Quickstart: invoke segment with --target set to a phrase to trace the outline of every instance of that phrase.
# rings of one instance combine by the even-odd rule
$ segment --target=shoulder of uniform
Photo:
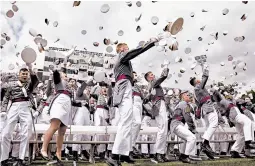
[[[187,105],[187,102],[184,101],[180,101],[178,107],[182,109],[185,109]]]
[[[7,86],[8,88],[18,86],[18,85],[17,81],[10,81]]]

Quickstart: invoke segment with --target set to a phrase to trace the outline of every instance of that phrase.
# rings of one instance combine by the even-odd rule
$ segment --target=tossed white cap
[[[100,10],[101,10],[102,13],[106,13],[110,10],[110,6],[107,4],[103,4],[105,5],[102,5]]]

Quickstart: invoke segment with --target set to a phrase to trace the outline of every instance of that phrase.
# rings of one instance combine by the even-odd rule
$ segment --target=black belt
[[[12,103],[18,102],[29,101],[29,98],[25,97],[21,97],[21,98],[12,99]]]

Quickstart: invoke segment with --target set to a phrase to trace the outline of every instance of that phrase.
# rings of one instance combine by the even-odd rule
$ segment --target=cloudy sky
[[[162,32],[163,29],[167,22],[177,17],[183,17],[184,21],[183,30],[176,35],[179,45],[179,51],[170,51],[166,54],[157,51],[156,47],[141,55],[132,61],[135,70],[141,74],[150,70],[159,76],[161,72],[161,65],[165,59],[170,60],[170,72],[174,75],[164,84],[171,87],[180,87],[191,88],[188,81],[191,76],[196,76],[194,72],[201,73],[201,68],[197,67],[194,71],[189,68],[194,60],[189,60],[198,55],[206,54],[210,65],[210,80],[222,80],[222,77],[226,77],[225,82],[230,83],[237,81],[246,82],[249,86],[254,85],[255,57],[255,35],[254,31],[255,23],[255,12],[254,10],[255,2],[250,2],[244,5],[241,1],[229,2],[231,1],[221,2],[189,2],[165,1],[153,3],[151,1],[143,2],[141,7],[136,7],[136,1],[132,2],[132,7],[128,7],[125,1],[98,1],[94,2],[88,1],[81,2],[80,6],[73,8],[73,1],[65,2],[48,2],[17,2],[16,5],[20,8],[13,18],[6,18],[6,12],[13,7],[10,2],[0,2],[1,9],[0,24],[1,34],[6,33],[11,37],[11,41],[7,42],[1,50],[1,70],[6,71],[10,63],[17,63],[22,64],[21,58],[16,56],[16,52],[21,52],[24,47],[28,45],[36,50],[37,48],[33,41],[33,37],[29,33],[29,29],[32,28],[42,35],[48,42],[48,46],[65,47],[70,49],[73,45],[77,45],[77,49],[81,50],[85,47],[88,51],[101,52],[105,52],[106,47],[103,43],[103,38],[108,38],[122,42],[126,42],[130,48],[134,48],[138,45],[139,41],[146,41]],[[247,71],[237,70],[239,75],[231,77],[230,74],[235,72],[232,68],[232,62],[228,62],[228,55],[233,55],[235,61],[241,60],[247,63]],[[36,68],[43,68],[44,53],[37,52]],[[100,9],[103,4],[109,4],[110,8],[109,12],[101,14]],[[153,25],[150,20],[152,16],[156,16],[160,19],[157,25]],[[181,79],[177,76],[181,67],[187,68]],[[244,42],[235,42],[234,38],[239,36],[245,36]],[[212,32],[219,32],[219,37],[217,41],[209,34]],[[175,63],[174,59],[178,56],[183,59],[183,63]],[[224,16],[221,11],[225,8],[229,8],[229,13]],[[192,50],[190,54],[185,54],[184,50],[189,46]],[[245,21],[241,21],[241,16],[246,13],[249,15]],[[141,21],[136,22],[134,19],[142,13]],[[120,30],[124,30],[124,35],[119,37],[117,33]],[[44,23],[45,17],[51,22],[48,26]],[[53,21],[58,21],[58,27],[52,27]],[[92,42],[100,42],[99,47],[94,47]],[[135,32],[138,25],[142,28],[140,32]],[[87,30],[86,36],[81,34],[81,30]],[[194,18],[190,17],[191,12],[195,13]],[[103,25],[104,29],[100,31],[98,27]],[[223,36],[223,31],[228,31],[227,35]],[[199,29],[206,24],[204,31]],[[219,66],[221,62],[225,63],[224,67]],[[198,41],[198,37],[202,37],[203,41]],[[153,63],[153,67],[149,67],[148,63]],[[202,12],[202,8],[208,11],[209,12]],[[59,37],[59,42],[53,43]],[[208,45],[212,40],[214,44]],[[244,52],[249,52],[245,57]],[[174,82],[178,79],[178,85]],[[13,46],[17,44],[16,48]]]

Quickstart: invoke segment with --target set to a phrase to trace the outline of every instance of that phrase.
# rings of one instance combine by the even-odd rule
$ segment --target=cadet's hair
[[[30,71],[26,68],[22,68],[19,70],[19,74],[21,72],[25,72]]]
[[[153,73],[151,71],[147,72],[144,76],[145,80],[148,81],[148,79],[147,78],[150,73]]]
[[[134,70],[133,73],[133,74],[137,74]]]
[[[122,45],[123,46],[127,46],[127,44],[125,43],[119,43],[116,48],[116,52],[119,53],[120,53]]]

